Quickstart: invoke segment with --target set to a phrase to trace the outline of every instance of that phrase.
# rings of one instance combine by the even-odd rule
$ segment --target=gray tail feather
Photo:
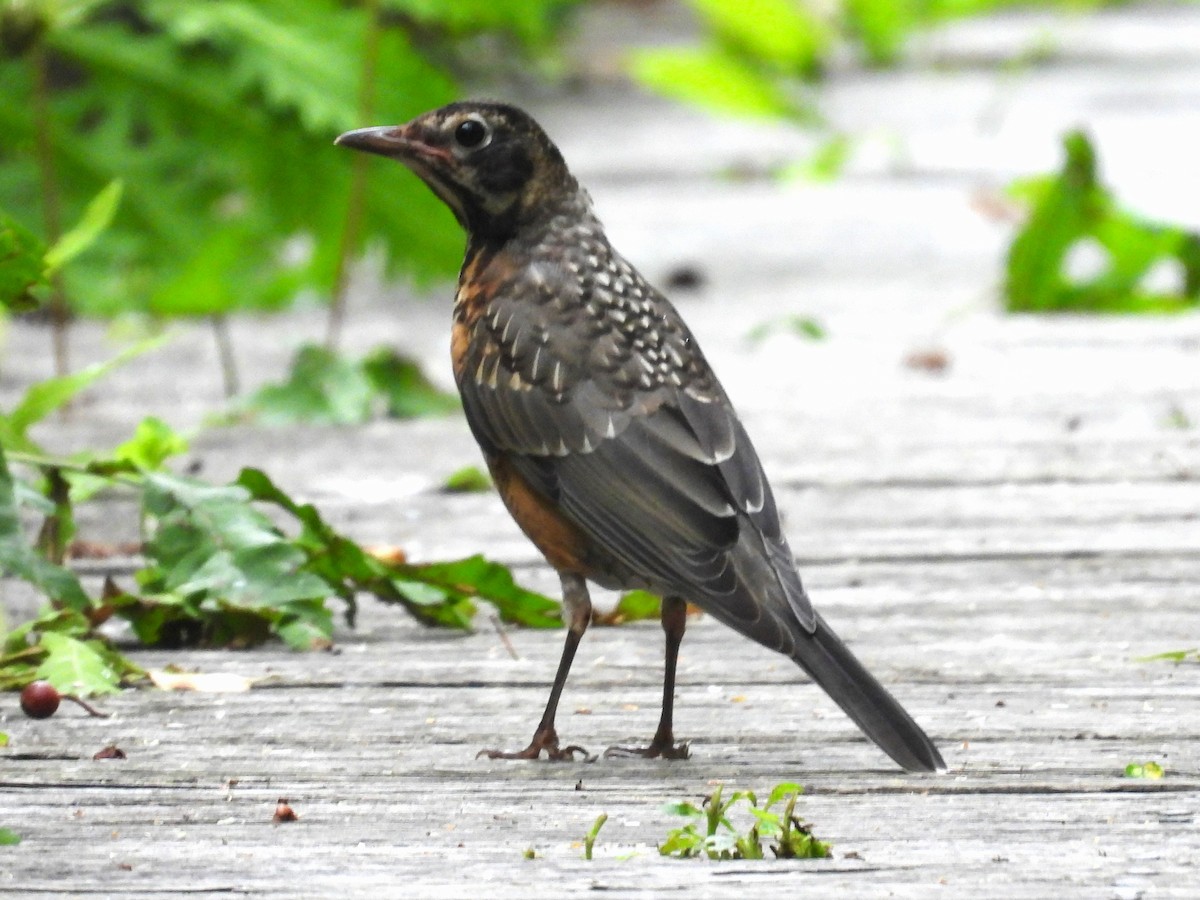
[[[944,771],[946,766],[936,746],[900,704],[866,669],[818,614],[816,633],[799,638],[793,658],[860,728],[872,740],[897,763],[908,771]]]

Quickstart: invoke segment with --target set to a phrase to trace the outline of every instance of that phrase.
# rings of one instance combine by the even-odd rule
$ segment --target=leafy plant
[[[361,361],[351,361],[326,348],[309,344],[298,351],[286,382],[261,388],[245,406],[264,424],[281,424],[295,422],[336,425],[364,423],[382,414],[397,418],[449,413],[462,408],[457,396],[440,390],[427,379],[414,362],[385,347],[378,348]]]
[[[5,274],[4,295],[28,298],[42,280],[35,264],[39,245],[55,246],[62,236],[60,222],[78,220],[88,202],[107,185],[124,182],[110,230],[62,274],[66,297],[75,311],[98,316],[137,311],[163,315],[214,315],[237,309],[277,309],[306,287],[330,296],[344,284],[345,260],[367,243],[383,246],[388,269],[423,277],[452,274],[461,250],[461,236],[443,205],[397,167],[355,165],[330,145],[337,132],[375,122],[401,122],[460,93],[451,66],[471,53],[458,51],[485,35],[520,53],[546,49],[572,0],[473,0],[448,4],[416,0],[304,0],[233,0],[219,4],[184,0],[65,0],[55,3],[7,3],[0,7],[0,123],[12,152],[0,157],[0,204],[12,217],[0,221],[0,256],[16,255],[23,265]]]
[[[891,65],[900,59],[911,33],[949,20],[994,12],[1005,8],[1036,6],[1073,9],[1115,3],[1121,0],[931,0],[847,0],[838,4],[811,0],[685,0],[705,31],[698,45],[644,48],[632,53],[626,66],[634,79],[662,95],[721,113],[791,118],[814,123],[818,118],[808,84],[819,77],[835,53],[847,47],[870,65]],[[835,169],[845,148],[834,143],[825,164]]]
[[[20,834],[8,828],[0,828],[0,846],[11,846],[19,844],[22,839]]]
[[[1004,293],[1008,310],[1040,312],[1059,311],[1123,313],[1175,312],[1200,304],[1200,233],[1142,219],[1123,209],[1099,179],[1095,150],[1084,132],[1072,131],[1064,137],[1065,163],[1059,174],[1023,180],[1010,187],[1010,192],[1029,207],[1028,219],[1009,247]],[[1065,269],[1071,252],[1085,245],[1104,260],[1100,273],[1077,280]],[[1179,289],[1157,292],[1144,284],[1147,273],[1162,263],[1178,267]]]
[[[688,802],[669,804],[664,808],[666,812],[694,820],[679,828],[672,829],[659,849],[660,855],[687,858],[703,856],[713,860],[765,859],[763,840],[776,858],[827,858],[830,854],[830,845],[813,837],[810,828],[795,817],[794,808],[803,787],[793,783],[781,783],[774,788],[765,804],[759,807],[756,795],[750,791],[736,791],[727,800],[722,798],[723,786],[719,785],[700,808]],[[743,802],[752,818],[749,826],[740,831],[730,820],[730,811]],[[781,801],[786,801],[781,812],[771,809]]]
[[[28,582],[51,602],[47,611],[7,633],[0,656],[0,688],[15,688],[42,677],[61,690],[82,694],[106,692],[145,674],[95,629],[113,617],[126,620],[140,641],[154,645],[207,644],[245,646],[276,636],[299,650],[329,645],[334,619],[328,601],[339,598],[352,625],[358,596],[364,592],[400,606],[424,624],[468,628],[480,601],[491,603],[504,620],[534,627],[560,627],[559,604],[515,584],[509,569],[478,556],[456,561],[418,564],[375,556],[330,527],[311,505],[296,503],[259,470],[246,468],[232,485],[213,485],[141,465],[161,460],[172,447],[157,425],[143,424],[142,439],[121,446],[111,458],[74,462],[21,452],[14,458],[44,474],[40,489],[14,479],[0,448],[0,570]],[[123,589],[110,580],[99,598],[87,594],[76,575],[59,561],[71,537],[73,513],[68,477],[89,487],[118,485],[138,492],[141,502],[144,565],[134,575],[135,586]],[[21,529],[19,505],[30,506],[46,517],[40,533],[56,538],[32,547]],[[290,535],[261,507],[265,506],[290,517],[295,527]]]

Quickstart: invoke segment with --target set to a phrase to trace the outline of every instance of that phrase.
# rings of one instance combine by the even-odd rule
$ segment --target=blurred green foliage
[[[669,97],[723,113],[811,120],[817,116],[806,84],[818,78],[836,53],[845,47],[868,65],[889,65],[898,61],[912,32],[951,20],[1017,7],[1083,10],[1116,3],[1121,0],[843,0],[834,4],[815,0],[684,0],[701,24],[705,35],[699,45],[643,48],[631,54],[628,65],[631,75],[646,87]]]
[[[328,295],[335,287],[351,243],[376,242],[385,248],[388,267],[419,278],[452,274],[460,256],[462,237],[444,206],[398,167],[372,167],[359,209],[349,202],[352,167],[331,145],[337,133],[361,125],[402,121],[459,95],[453,67],[483,35],[521,52],[547,48],[564,11],[578,0],[368,0],[349,4],[333,0],[0,0],[0,211],[0,258],[19,260],[18,267],[4,265],[3,293],[25,299],[44,280],[35,263],[40,245],[54,244],[61,222],[79,221],[97,194],[116,181],[124,184],[119,207],[110,193],[112,227],[61,273],[67,299],[77,313],[107,316],[135,310],[161,315],[197,315],[282,307],[304,288]]]
[[[1075,130],[1064,137],[1065,160],[1060,173],[1018,181],[1009,191],[1030,209],[1027,220],[1010,245],[1006,264],[1005,298],[1009,311],[1134,313],[1175,312],[1200,305],[1200,233],[1145,220],[1123,209],[1099,179],[1096,153],[1086,134]],[[1069,257],[1083,247],[1097,257],[1097,273],[1080,277],[1070,273]],[[1147,276],[1161,265],[1173,272],[1178,287],[1162,290],[1147,282]]]

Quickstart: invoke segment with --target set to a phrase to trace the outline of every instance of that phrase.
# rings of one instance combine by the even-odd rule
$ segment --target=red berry
[[[20,706],[27,716],[37,719],[43,719],[52,716],[58,708],[60,703],[60,693],[47,681],[36,681],[27,685],[22,691],[20,697]]]

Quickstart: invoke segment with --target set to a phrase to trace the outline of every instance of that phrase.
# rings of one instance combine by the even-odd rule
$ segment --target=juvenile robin
[[[452,359],[466,417],[508,511],[561,577],[567,638],[545,711],[528,746],[518,751],[482,750],[491,758],[572,758],[581,748],[561,745],[555,729],[556,708],[578,645],[591,619],[588,580],[610,589],[647,589],[661,596],[666,646],[662,714],[656,734],[645,748],[610,748],[609,754],[684,758],[689,749],[674,739],[672,718],[676,662],[689,601],[738,632],[793,659],[885,753],[908,771],[934,771],[946,768],[936,746],[884,687],[866,670],[813,607],[800,581],[763,468],[732,405],[676,308],[610,246],[588,195],[569,171],[560,152],[530,115],[510,105],[463,101],[433,110],[404,125],[364,128],[340,135],[336,144],[398,160],[414,172],[449,206],[469,236],[453,310]]]

